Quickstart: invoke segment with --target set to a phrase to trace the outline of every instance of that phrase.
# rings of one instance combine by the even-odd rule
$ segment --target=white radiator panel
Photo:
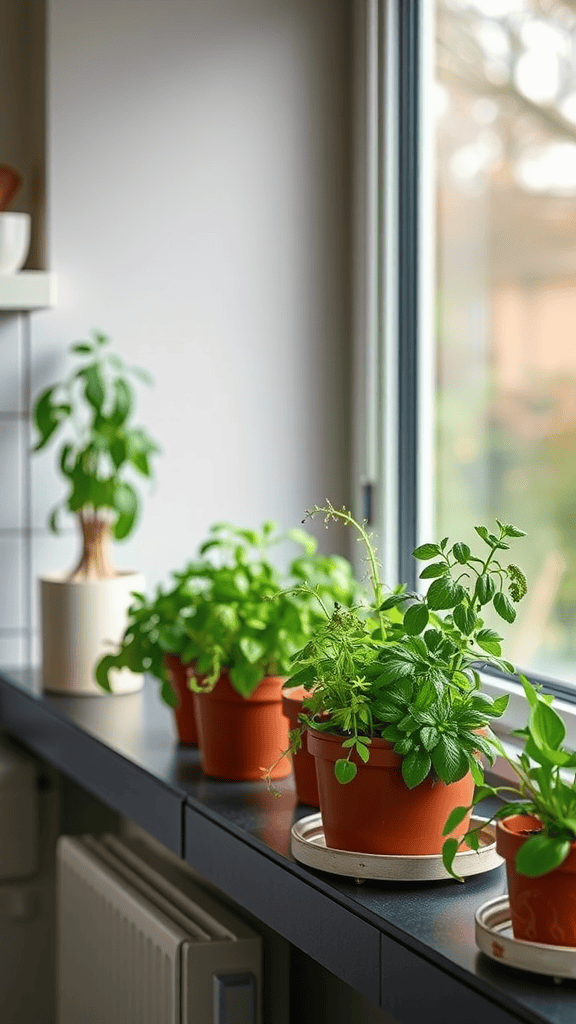
[[[225,924],[218,922],[218,904],[194,885],[203,906],[197,905],[190,892],[185,894],[114,837],[80,839],[62,836],[58,844],[58,1024],[260,1024],[261,942],[241,921],[236,928],[228,910],[224,911]]]

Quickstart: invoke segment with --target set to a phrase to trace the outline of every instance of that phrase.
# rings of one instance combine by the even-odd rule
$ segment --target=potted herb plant
[[[519,756],[510,756],[496,738],[495,743],[500,754],[512,768],[519,781],[498,786],[481,786],[470,805],[455,808],[445,825],[446,836],[480,802],[491,795],[505,800],[489,819],[497,822],[496,842],[498,851],[506,863],[513,933],[519,939],[554,945],[576,946],[576,918],[573,911],[576,888],[576,755],[565,747],[566,729],[563,719],[552,706],[553,698],[538,691],[524,676],[520,676],[529,705],[528,725],[514,734],[523,739],[523,749]],[[445,841],[443,854],[445,866],[455,877],[454,856],[462,843],[478,849],[477,829],[472,829],[459,839],[452,837]]]
[[[508,622],[515,618],[514,605],[526,592],[525,578],[516,565],[504,565],[501,555],[509,549],[509,540],[524,535],[514,527],[498,522],[498,533],[476,527],[485,549],[477,556],[463,541],[451,545],[447,539],[418,547],[413,555],[428,563],[420,578],[433,580],[426,596],[407,593],[404,587],[386,595],[379,576],[376,552],[364,525],[356,521],[349,511],[328,505],[310,511],[354,527],[365,547],[372,592],[372,613],[365,620],[353,610],[336,609],[315,631],[310,641],[294,656],[294,671],[285,686],[313,686],[305,719],[308,747],[315,757],[326,845],[352,851],[401,855],[440,854],[443,842],[442,828],[452,807],[471,802],[474,785],[483,783],[480,753],[493,760],[493,745],[483,733],[491,720],[505,713],[508,697],[493,700],[481,691],[476,665],[480,660],[512,673],[515,668],[501,658],[501,637],[484,623],[481,612],[489,604]],[[466,832],[465,818],[456,827]]]
[[[182,660],[181,653],[188,641],[183,628],[183,620],[190,612],[196,595],[189,585],[186,572],[175,573],[173,577],[175,585],[167,589],[159,585],[153,598],[148,598],[142,593],[133,593],[133,602],[128,610],[128,622],[117,651],[103,656],[96,666],[95,678],[102,690],[110,692],[113,672],[126,671],[140,675],[145,672],[153,676],[161,683],[161,697],[174,711],[179,743],[189,746],[198,746],[198,738],[192,693],[188,684],[193,671],[193,665]]]
[[[94,668],[109,642],[118,642],[124,631],[132,591],[143,591],[142,574],[116,570],[111,560],[110,539],[121,540],[132,534],[139,513],[139,498],[133,482],[136,476],[151,478],[151,460],[159,449],[146,430],[133,424],[134,394],[131,377],[149,382],[148,374],[136,367],[127,367],[119,356],[109,350],[109,337],[95,330],[90,340],[74,344],[70,350],[82,363],[65,380],[42,391],[34,406],[34,421],[39,437],[35,450],[41,450],[59,435],[63,438],[57,461],[69,491],[49,517],[50,530],[58,532],[61,509],[77,515],[83,546],[78,564],[69,572],[51,574],[41,580],[43,675],[45,689],[83,694],[102,694],[102,690],[94,682]],[[114,673],[110,686],[115,693],[138,689],[143,679],[127,671]]]
[[[215,777],[231,779],[261,779],[263,766],[278,760],[272,776],[278,779],[290,773],[290,763],[278,756],[288,747],[288,723],[282,712],[282,686],[294,652],[306,641],[323,616],[339,604],[348,605],[362,593],[345,558],[316,554],[316,540],[300,528],[280,533],[273,522],[265,522],[260,530],[240,529],[228,523],[215,523],[199,552],[200,558],[175,575],[176,589],[160,596],[152,606],[138,598],[132,610],[127,634],[118,652],[101,659],[96,678],[105,689],[109,670],[120,665],[153,671],[163,681],[162,696],[171,705],[188,699],[187,685],[192,691],[204,770]],[[271,549],[285,540],[298,544],[303,552],[291,562],[286,576],[271,561]],[[176,696],[167,679],[162,656],[176,659],[188,677]],[[315,588],[303,583],[312,579]],[[178,683],[172,672],[172,684]]]

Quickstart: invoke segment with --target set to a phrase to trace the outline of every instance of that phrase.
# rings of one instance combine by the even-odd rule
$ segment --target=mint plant
[[[268,521],[259,530],[241,529],[227,523],[216,523],[199,551],[201,557],[173,576],[176,585],[168,591],[159,588],[152,602],[138,594],[129,614],[129,624],[118,651],[101,659],[95,676],[103,689],[110,690],[109,673],[112,668],[128,667],[133,671],[149,671],[162,682],[162,697],[170,705],[177,703],[161,659],[165,653],[178,654],[184,663],[194,663],[197,677],[191,681],[192,688],[203,691],[213,687],[224,669],[228,670],[231,683],[242,696],[249,697],[265,676],[288,674],[293,654],[307,641],[322,620],[336,608],[361,601],[363,592],[353,575],[352,566],[342,557],[316,554],[316,539],[298,527],[280,534],[275,523]],[[302,552],[291,561],[286,577],[276,568],[270,557],[272,548],[288,540],[298,545]]]
[[[69,579],[109,578],[115,575],[109,556],[109,539],[123,540],[133,531],[139,511],[139,497],[133,483],[134,476],[150,478],[152,457],[159,451],[157,444],[143,427],[131,424],[135,398],[131,377],[150,384],[149,374],[137,367],[127,367],[122,359],[108,349],[109,337],[95,330],[91,340],[73,344],[70,351],[81,359],[82,365],[61,383],[54,384],[41,393],[34,406],[34,422],[40,438],[34,450],[39,451],[51,442],[58,432],[66,434],[59,455],[59,467],[68,485],[68,493],[50,514],[49,528],[58,533],[60,512],[63,508],[78,515],[83,538],[83,555]]]
[[[531,815],[539,819],[543,829],[528,838],[519,849],[516,859],[516,867],[519,873],[530,877],[537,877],[552,871],[563,863],[576,839],[576,754],[565,748],[566,729],[562,718],[552,706],[553,696],[540,693],[524,676],[520,675],[529,707],[527,727],[514,733],[524,740],[524,749],[518,757],[511,757],[495,736],[492,741],[499,754],[510,764],[518,779],[518,785],[489,786],[484,785],[476,791],[472,804],[468,807],[456,807],[445,824],[444,835],[448,835],[461,823],[472,808],[489,796],[507,798],[488,820],[501,820],[514,815]],[[454,869],[454,857],[463,844],[477,850],[479,846],[478,833],[485,824],[469,830],[461,839],[447,838],[443,848],[443,860],[447,869],[455,878],[459,878]],[[566,774],[570,769],[571,777]]]
[[[513,674],[514,666],[501,658],[501,635],[485,626],[481,610],[491,602],[500,616],[510,623],[516,615],[514,605],[527,593],[524,575],[515,564],[504,565],[501,554],[509,549],[509,540],[524,536],[521,530],[497,521],[498,534],[481,525],[475,530],[488,550],[475,555],[464,541],[450,545],[448,539],[419,546],[413,556],[431,563],[422,570],[420,578],[433,580],[426,596],[407,592],[403,586],[385,596],[379,576],[376,550],[364,524],[357,522],[349,511],[329,504],[308,511],[307,516],[324,515],[326,523],[338,520],[355,528],[365,548],[372,593],[372,606],[366,618],[336,608],[294,658],[294,670],[285,687],[304,685],[314,689],[301,720],[309,727],[342,735],[343,757],[335,763],[336,778],[344,784],[354,779],[358,768],[351,758],[354,751],[363,763],[369,761],[371,739],[379,736],[391,742],[396,753],[402,757],[402,774],[407,787],[414,788],[430,775],[450,785],[470,771],[478,785],[484,780],[479,753],[494,761],[493,743],[481,733],[507,709],[507,695],[494,700],[480,691],[479,661]]]

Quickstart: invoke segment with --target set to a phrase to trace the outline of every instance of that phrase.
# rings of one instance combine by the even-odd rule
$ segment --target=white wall
[[[111,334],[123,356],[152,370],[157,384],[140,395],[139,416],[164,447],[153,493],[146,498],[143,518],[134,538],[116,548],[118,566],[143,569],[151,585],[188,559],[212,520],[228,518],[248,526],[271,516],[287,526],[298,522],[305,507],[329,497],[338,502],[348,498],[349,424],[349,276],[348,239],[349,3],[342,0],[48,0],[47,265],[59,275],[58,308],[31,316],[32,393],[62,374],[64,348],[95,325]],[[48,510],[62,492],[52,453],[33,459],[30,521],[33,531],[31,575],[72,564],[76,535],[53,540],[44,529]],[[346,544],[343,536],[322,534],[324,547]],[[6,363],[0,349],[0,393]]]

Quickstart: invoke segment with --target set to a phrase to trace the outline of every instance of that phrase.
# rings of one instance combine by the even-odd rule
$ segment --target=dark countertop
[[[506,890],[503,868],[458,884],[450,881],[424,885],[367,882],[361,885],[297,865],[290,855],[290,828],[294,820],[312,812],[296,804],[291,778],[277,784],[280,795],[274,798],[261,783],[223,783],[203,776],[197,750],[177,747],[171,712],[159,701],[156,685],[149,679],[141,693],[115,697],[65,697],[40,694],[35,672],[0,670],[0,722],[28,746],[118,812],[137,822],[223,891],[404,1024],[485,1024],[509,1024],[516,1020],[544,1024],[573,1024],[576,1020],[576,982],[561,983],[504,967],[481,955],[474,942],[474,912],[480,904]]]

